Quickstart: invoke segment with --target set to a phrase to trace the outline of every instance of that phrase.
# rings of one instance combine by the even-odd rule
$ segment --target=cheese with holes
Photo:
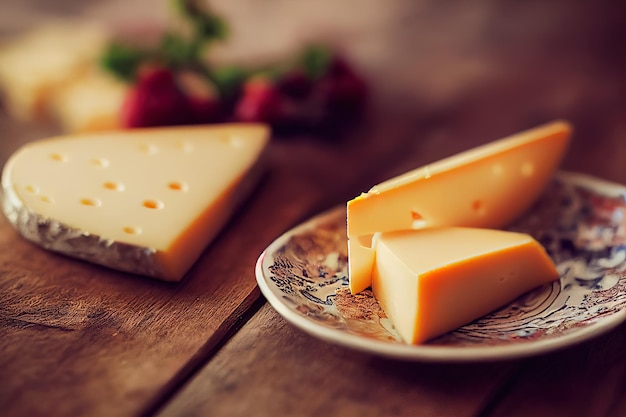
[[[376,258],[372,275],[372,291],[400,335],[408,343],[419,344],[455,329],[487,314],[507,304],[534,288],[558,279],[559,275],[554,265],[542,246],[527,234],[488,229],[450,227],[382,233],[374,238]]]
[[[8,219],[25,238],[48,249],[120,270],[170,281],[180,280],[227,221],[258,179],[261,169],[261,155],[269,139],[269,129],[263,125],[226,124],[207,126],[177,127],[96,133],[58,137],[27,144],[12,155],[3,170],[2,187],[4,192],[3,209]]]
[[[507,225],[529,208],[549,182],[560,163],[569,143],[571,128],[567,122],[556,121],[470,150],[417,169],[379,184],[347,203],[347,222],[350,290],[355,294],[370,286],[375,253],[371,245],[371,236],[378,232],[445,226],[458,226],[488,228],[500,228]]]

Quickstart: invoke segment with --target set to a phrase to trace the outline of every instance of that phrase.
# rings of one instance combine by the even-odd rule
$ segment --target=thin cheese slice
[[[117,269],[170,281],[180,280],[223,226],[251,189],[261,170],[260,157],[269,139],[269,129],[263,125],[226,125],[131,130],[58,137],[27,144],[11,156],[3,171],[2,184],[4,194],[3,209],[8,219],[24,237],[48,249]]]
[[[481,317],[512,301],[531,289],[558,279],[558,272],[542,246],[529,235],[497,230],[453,227],[383,233],[375,239],[376,258],[373,274],[372,288],[375,296],[401,336],[408,343],[419,344],[450,331]]]
[[[488,228],[499,228],[504,227],[528,209],[544,189],[560,163],[569,143],[571,128],[567,122],[557,121],[467,151],[412,171],[374,186],[371,190],[347,202],[347,218],[350,290],[355,294],[370,286],[372,269],[376,252],[367,244],[374,233],[391,231],[444,226],[458,226]]]

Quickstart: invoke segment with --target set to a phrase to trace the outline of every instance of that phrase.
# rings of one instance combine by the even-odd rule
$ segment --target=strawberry
[[[235,120],[243,122],[263,122],[272,124],[280,120],[284,107],[284,102],[275,84],[263,77],[254,77],[245,82],[242,95],[235,107]]]
[[[121,125],[128,128],[187,124],[193,122],[193,112],[189,102],[176,83],[174,76],[171,70],[165,68],[153,67],[140,70],[136,83],[129,92],[126,98],[121,111]]]
[[[282,75],[277,81],[277,89],[286,95],[295,99],[304,99],[310,94],[314,86],[313,82],[301,68],[295,68],[290,71]]]
[[[338,113],[342,115],[349,116],[356,115],[362,108],[366,99],[367,93],[366,85],[359,77],[354,74],[347,74],[332,78],[328,81],[326,101],[329,111]]]
[[[331,63],[327,73],[320,81],[324,86],[326,98],[325,99],[329,112],[337,114],[346,117],[356,116],[362,109],[367,97],[367,87],[365,82],[352,68],[345,60],[340,57],[335,57]]]
[[[221,119],[221,106],[219,101],[212,97],[201,97],[194,96],[188,97],[188,101],[193,117],[193,122],[199,124],[206,124],[219,122]]]

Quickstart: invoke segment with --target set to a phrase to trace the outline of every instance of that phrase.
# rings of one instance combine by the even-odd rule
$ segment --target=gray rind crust
[[[121,271],[142,275],[164,280],[168,280],[159,266],[156,259],[156,250],[151,248],[143,247],[115,241],[71,227],[59,221],[42,216],[25,207],[19,198],[10,187],[4,187],[1,195],[3,212],[12,226],[26,239],[45,249]]]

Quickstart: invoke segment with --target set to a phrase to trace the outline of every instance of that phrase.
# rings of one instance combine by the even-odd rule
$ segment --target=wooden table
[[[2,216],[0,220],[0,415],[5,416],[423,416],[626,416],[626,324],[584,344],[536,357],[515,360],[460,364],[401,362],[353,351],[315,339],[288,324],[265,302],[256,285],[253,266],[261,251],[278,235],[320,211],[344,202],[381,179],[554,118],[567,118],[577,129],[563,168],[626,184],[626,8],[610,2],[525,2],[482,0],[473,2],[392,1],[221,2],[212,3],[233,22],[233,43],[223,55],[229,59],[244,56],[276,55],[312,38],[333,42],[347,50],[372,85],[371,107],[362,123],[336,142],[322,142],[303,136],[271,141],[269,175],[180,284],[165,284],[112,271],[45,252],[20,239]],[[148,2],[58,2],[58,8],[43,7],[44,1],[7,2],[0,17],[2,34],[37,24],[47,17],[73,15],[126,24],[133,18],[160,20],[164,13]],[[56,132],[54,127],[19,123],[3,115],[0,121],[0,165],[21,144]]]

